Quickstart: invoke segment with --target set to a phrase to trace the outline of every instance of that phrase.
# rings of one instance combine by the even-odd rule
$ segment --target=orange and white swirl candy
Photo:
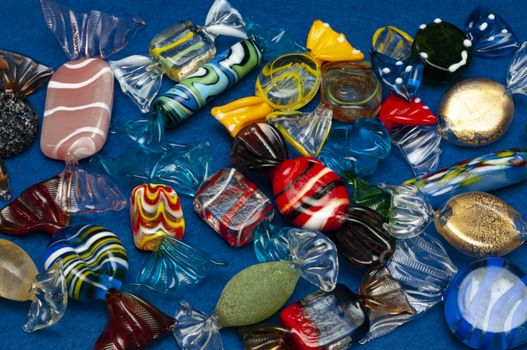
[[[138,249],[155,251],[161,243],[164,237],[169,236],[179,239],[183,237],[185,226],[183,214],[179,198],[175,190],[169,186],[157,184],[143,184],[134,188],[131,195],[130,206],[130,213],[132,229],[135,244]]]

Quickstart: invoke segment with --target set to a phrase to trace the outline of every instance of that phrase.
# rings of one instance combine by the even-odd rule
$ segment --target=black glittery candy
[[[467,37],[464,32],[453,24],[436,19],[433,23],[422,25],[415,36],[412,48],[413,52],[421,56],[425,61],[425,68],[424,72],[426,76],[435,80],[442,82],[446,81],[451,76],[462,71],[468,67],[472,59],[472,43]]]
[[[0,158],[7,158],[18,154],[25,150],[33,141],[36,135],[38,126],[38,120],[37,115],[29,102],[24,97],[10,96],[0,93]]]

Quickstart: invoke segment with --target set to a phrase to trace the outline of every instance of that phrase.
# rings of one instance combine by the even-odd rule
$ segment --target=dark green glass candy
[[[382,215],[385,219],[389,218],[391,203],[391,195],[377,186],[350,173],[345,173],[342,179],[353,186],[352,205],[366,207],[371,209]]]
[[[425,62],[425,67],[424,74],[428,77],[441,82],[447,81],[453,75],[462,71],[468,67],[472,59],[472,43],[467,37],[464,32],[453,24],[436,19],[433,23],[422,25],[415,36],[412,48],[413,53],[422,57]]]

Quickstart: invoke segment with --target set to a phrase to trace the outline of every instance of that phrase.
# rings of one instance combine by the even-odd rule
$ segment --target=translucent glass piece
[[[380,214],[385,218],[388,219],[390,213],[391,199],[390,194],[379,187],[364,180],[352,174],[347,174],[342,178],[353,186],[353,192],[351,200],[353,206],[360,206],[369,208]]]
[[[0,239],[0,280],[3,282],[0,285],[0,297],[10,300],[19,301],[27,301],[33,298],[31,291],[32,286],[38,273],[38,271],[32,259],[22,248],[8,240]]]
[[[239,11],[232,6],[227,0],[215,0],[208,13],[206,19],[204,29],[207,33],[214,35],[223,35],[241,38],[242,39],[246,39],[247,35],[245,31],[245,23]]]
[[[153,117],[146,119],[140,119],[128,121],[120,125],[116,128],[112,128],[112,132],[117,133],[125,133],[134,144],[146,150],[154,152],[160,152],[169,151],[174,146],[182,146],[164,142],[164,121],[160,118]]]
[[[321,104],[312,112],[306,113],[296,111],[286,112],[276,112],[269,115],[266,119],[267,122],[277,128],[291,145],[304,156],[317,157],[323,147],[331,128],[333,111]]]
[[[275,28],[267,26],[263,26],[250,19],[246,21],[246,29],[248,36],[253,38],[260,48],[266,61],[271,60],[283,55],[296,52],[304,53],[307,49],[297,42],[291,32],[283,28]]]
[[[133,55],[117,61],[111,61],[109,62],[115,77],[119,83],[122,91],[131,98],[134,103],[138,106],[143,113],[147,113],[150,109],[152,102],[157,95],[161,87],[162,79],[163,74],[156,63],[153,63],[151,58],[145,56]]]
[[[336,127],[330,133],[326,143],[318,158],[327,166],[342,176],[348,171],[358,176],[365,176],[370,175],[376,170],[379,160],[387,157],[391,149],[391,139],[390,135],[382,123],[376,119],[361,119],[353,124]]]
[[[59,180],[57,185],[55,201],[67,212],[71,214],[82,214],[112,210],[119,211],[125,208],[127,201],[125,197],[109,177],[103,174],[95,173],[90,173],[79,167],[78,163],[66,163],[66,168],[64,172],[59,175]]]
[[[508,68],[507,75],[507,86],[510,91],[514,94],[520,94],[527,95],[527,42],[524,42],[515,54]]]
[[[513,53],[520,45],[518,39],[508,24],[497,14],[485,6],[479,5],[474,8],[465,21],[465,31],[467,36],[472,42],[474,55],[485,57],[495,57],[502,56]]]
[[[146,263],[142,268],[137,276],[136,283],[162,293],[178,290],[187,286],[197,284],[207,276],[209,269],[213,266],[226,266],[227,262],[219,260],[214,260],[208,257],[205,253],[190,246],[177,239],[165,235],[159,248],[151,254]]]
[[[426,174],[434,172],[438,168],[439,162],[439,158],[442,152],[441,145],[441,135],[438,131],[436,126],[403,126],[393,129],[392,136],[393,143],[399,148],[403,156],[412,169],[416,176],[422,176]]]
[[[331,291],[335,288],[338,276],[339,269],[337,249],[334,243],[324,235],[318,231],[293,228],[288,231],[288,241],[291,254],[291,260],[300,271],[303,278],[319,288],[327,292]]]
[[[289,247],[288,234],[290,228],[288,227],[278,228],[265,219],[256,227],[253,234],[254,248],[258,261],[261,262],[288,260],[292,259]]]
[[[96,10],[93,10],[88,13],[80,13],[68,8],[60,6],[58,3],[50,0],[41,0],[40,2],[45,21],[48,27],[56,37],[66,54],[70,60],[78,60],[82,58],[93,58],[95,57],[103,59],[123,49],[127,46],[129,40],[134,34],[145,26],[145,22],[141,19],[135,18],[116,17]]]
[[[399,239],[405,239],[414,237],[423,233],[433,218],[433,210],[426,198],[415,186],[409,185],[404,185],[392,186],[382,184],[381,188],[391,194],[391,199],[390,212],[388,222],[384,226],[391,235]]]
[[[416,186],[426,197],[434,209],[438,208],[450,198],[457,194],[465,192],[476,191],[487,192],[499,189],[527,179],[527,153],[518,149],[507,150],[488,154],[468,160],[460,162],[450,167],[442,169],[430,174],[421,176],[407,181],[403,184],[408,184]]]
[[[62,272],[62,264],[57,264],[50,269],[40,273],[36,277],[31,289],[32,299],[27,323],[23,327],[24,331],[31,332],[54,325],[60,320],[66,311],[68,296],[65,278]]]
[[[57,176],[50,179],[34,185],[25,190],[16,198],[10,203],[0,210],[0,231],[5,234],[16,235],[20,235],[36,231],[42,231],[53,235],[68,226],[70,222],[70,214],[65,211],[55,200],[59,181],[59,177]]]
[[[391,133],[396,126],[409,126],[434,125],[438,123],[437,117],[433,114],[428,106],[425,106],[420,98],[414,98],[410,102],[391,93],[384,101],[380,113],[379,118],[384,124],[390,133]]]
[[[3,160],[0,157],[0,200],[2,201],[6,201],[10,199],[11,199],[11,192],[9,182],[9,178],[8,174],[7,169]]]
[[[178,344],[182,349],[193,350],[205,350],[207,349],[222,350],[223,348],[216,318],[205,314],[200,311],[193,309],[186,301],[181,301],[178,306],[175,313],[176,325],[173,330],[175,338]]]
[[[268,324],[265,323],[252,326],[244,327],[240,328],[238,331],[242,340],[245,350],[286,350],[290,348],[288,344],[290,343],[288,339],[292,334],[288,328],[280,325]]]
[[[332,292],[318,291],[307,296],[285,308],[280,314],[280,318],[284,325],[291,330],[293,344],[285,349],[330,349],[341,350],[348,349],[350,345],[363,336],[368,329],[369,325],[368,318],[358,296],[344,285],[338,284]]]
[[[461,269],[452,280],[445,294],[445,304],[444,311],[446,320],[451,331],[459,341],[474,349],[493,349],[500,350],[511,349],[527,343],[527,275],[517,267],[500,258],[489,258],[475,262],[471,266]]]
[[[49,67],[39,63],[28,57],[14,52],[0,49],[0,68],[2,84],[1,86],[1,90],[10,96],[22,94],[23,95],[28,95],[39,88],[44,83],[49,79],[53,73],[53,69]]]
[[[150,345],[153,342],[162,338],[174,328],[176,320],[168,316],[146,301],[129,293],[119,292],[113,290],[108,293],[105,301],[108,313],[108,323],[99,337],[94,347],[95,350],[120,349],[140,349]]]

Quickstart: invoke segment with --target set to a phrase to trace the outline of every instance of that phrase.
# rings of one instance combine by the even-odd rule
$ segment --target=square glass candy
[[[192,73],[199,67],[206,63],[216,55],[216,49],[214,43],[213,38],[200,28],[196,26],[189,20],[185,20],[174,25],[159,33],[151,40],[149,48],[151,54],[155,61],[159,63],[163,72],[171,79],[175,81],[180,81]]]
[[[196,192],[194,200],[194,208],[197,214],[204,220],[231,246],[240,247],[252,241],[254,228],[264,220],[272,220],[274,212],[270,201],[257,187],[234,168],[225,168],[217,172],[205,181]]]
[[[355,339],[360,340],[369,327],[366,314],[360,304],[359,297],[343,284],[338,284],[332,292],[316,292],[285,308],[280,315],[281,322],[291,330],[293,335],[294,349],[302,350],[347,349]]]

